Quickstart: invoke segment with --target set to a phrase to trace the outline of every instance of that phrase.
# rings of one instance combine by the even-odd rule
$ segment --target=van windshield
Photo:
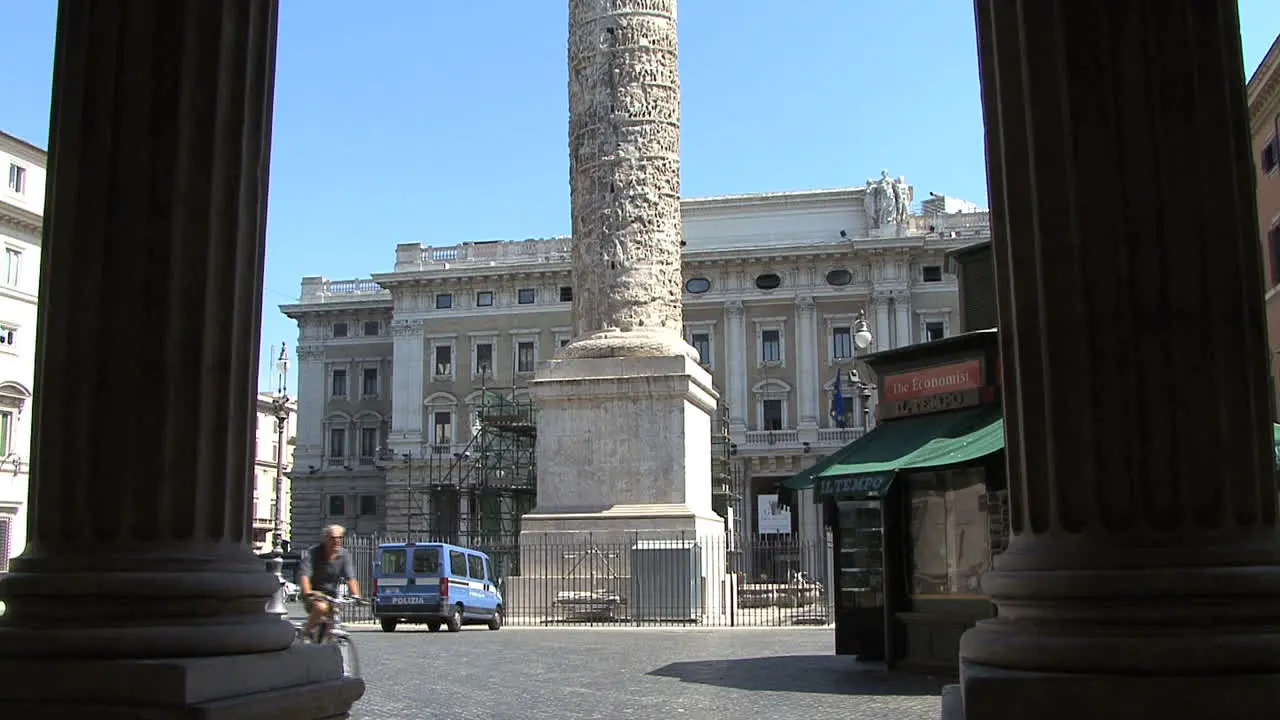
[[[400,549],[392,549],[390,550],[383,550],[381,554],[381,574],[386,575],[401,575],[405,574],[406,568],[407,554],[406,550]]]
[[[413,560],[413,571],[415,575],[422,575],[433,576],[438,575],[440,568],[440,553],[439,548],[428,547],[415,548]]]

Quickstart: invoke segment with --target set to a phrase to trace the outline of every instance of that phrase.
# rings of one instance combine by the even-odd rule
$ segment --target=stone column
[[[725,304],[725,347],[726,368],[725,377],[727,401],[730,417],[730,430],[735,438],[742,439],[747,427],[749,402],[748,389],[748,371],[749,363],[745,314],[743,303],[739,300],[731,300]]]
[[[819,405],[820,375],[819,357],[820,347],[825,347],[818,336],[816,305],[811,296],[797,297],[797,370],[796,374],[798,407],[798,422],[797,426],[800,431],[813,431],[818,427],[820,415]],[[816,432],[811,432],[812,438],[801,438],[813,443],[817,440]]]
[[[893,348],[892,339],[893,335],[892,318],[890,306],[891,292],[884,290],[873,291],[871,298],[872,306],[872,312],[868,314],[868,319],[874,318],[874,323],[871,328],[872,336],[872,350],[877,352]]]
[[[960,646],[967,718],[1261,718],[1274,716],[1280,697],[1280,555],[1262,279],[1237,3],[1114,3],[1109,0],[976,0],[999,311],[1013,539],[983,583],[998,605],[998,616],[966,632]]]
[[[423,440],[425,351],[424,324],[421,319],[396,319],[392,324],[393,345],[392,392],[392,417],[389,445],[396,454],[419,454]]]
[[[57,25],[37,351],[29,546],[0,583],[7,610],[0,628],[0,716],[41,718],[342,717],[364,687],[359,680],[343,681],[336,648],[311,646],[290,650],[294,628],[264,610],[277,581],[249,551],[251,474],[277,13],[275,1],[127,3],[62,0]]]
[[[569,0],[569,129],[574,285],[573,313],[578,335],[557,355],[589,358],[686,355],[697,356],[682,338],[681,233],[679,143],[680,117],[675,0]]]

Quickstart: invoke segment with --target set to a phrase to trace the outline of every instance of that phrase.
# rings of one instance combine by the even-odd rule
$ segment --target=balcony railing
[[[746,431],[746,445],[798,445],[800,441],[798,431],[794,430],[765,430],[761,431]]]
[[[859,438],[865,434],[865,430],[859,426],[855,428],[822,428],[818,430],[818,446],[843,446]]]

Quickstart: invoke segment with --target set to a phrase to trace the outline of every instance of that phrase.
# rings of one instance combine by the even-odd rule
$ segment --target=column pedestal
[[[979,623],[961,638],[961,675],[967,720],[1271,718],[1280,702],[1280,545],[1268,357],[1250,139],[1236,2],[1127,4],[1100,0],[976,0],[998,302],[1012,539],[982,582],[999,609],[996,618]]]
[[[606,586],[625,598],[632,593],[631,551],[638,545],[699,543],[704,582],[703,611],[720,613],[719,591],[725,571],[724,521],[711,507],[711,417],[717,398],[709,373],[690,358],[683,356],[549,361],[540,369],[530,389],[538,411],[538,507],[521,519],[521,578],[511,578],[508,601],[513,610],[551,612],[549,605],[561,591],[595,592]],[[614,554],[606,572],[593,562],[574,563],[565,556],[596,551]]]

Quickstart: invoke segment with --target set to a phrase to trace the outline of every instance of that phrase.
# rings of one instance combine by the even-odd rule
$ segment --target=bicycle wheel
[[[347,637],[334,637],[331,641],[338,646],[342,659],[344,675],[350,677],[360,677],[360,670],[357,650],[354,643]]]

